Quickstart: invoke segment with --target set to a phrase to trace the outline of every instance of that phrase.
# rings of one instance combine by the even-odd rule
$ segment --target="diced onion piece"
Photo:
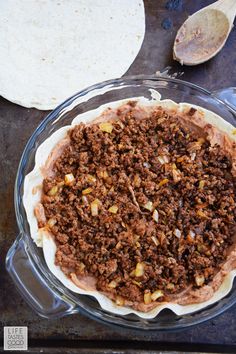
[[[197,247],[198,252],[203,253],[205,253],[207,249],[205,245],[203,244],[198,244]]]
[[[152,236],[151,238],[155,245],[158,246],[159,246],[160,243],[156,236]]]
[[[115,280],[112,280],[108,285],[109,288],[114,288],[112,289],[116,288],[118,284],[117,283]]]
[[[124,299],[120,296],[118,295],[116,298],[116,305],[121,306],[125,305],[124,304]]]
[[[75,180],[75,178],[73,174],[71,172],[70,174],[66,174],[64,180],[65,180],[65,184],[67,185],[71,185]]]
[[[118,242],[115,247],[117,248],[115,249],[120,249],[122,246],[121,242],[119,240]]]
[[[88,205],[88,200],[86,196],[82,196],[82,200],[85,205]]]
[[[83,272],[86,266],[85,265],[83,262],[80,262],[79,266],[78,264],[78,269],[80,273],[84,273]]]
[[[58,186],[54,186],[49,190],[48,195],[51,196],[55,196],[57,194],[58,190]]]
[[[166,235],[162,232],[161,231],[160,238],[160,244],[163,245],[166,239]]]
[[[203,189],[205,184],[205,181],[204,180],[200,180],[199,183],[199,189]]]
[[[82,191],[82,195],[86,195],[91,193],[93,190],[93,189],[89,187],[89,188],[86,189]]]
[[[115,122],[123,129],[125,127],[123,123],[122,122],[118,120],[118,121]]]
[[[98,207],[100,203],[101,202],[97,199],[95,199],[91,204],[91,212],[92,216],[97,216],[98,214]]]
[[[109,191],[108,193],[113,193],[114,191],[114,186],[112,186]]]
[[[144,264],[139,262],[140,263],[137,263],[135,271],[135,275],[136,277],[140,277],[144,275]]]
[[[164,179],[163,180],[159,182],[158,187],[160,187],[168,183],[169,181],[170,180],[166,178]]]
[[[153,215],[152,216],[154,221],[158,223],[159,219],[159,214],[157,210],[156,209],[153,211]]]
[[[123,144],[118,144],[118,149],[121,150],[125,147],[124,146]]]
[[[182,237],[181,236],[181,232],[177,227],[174,231],[174,235],[178,238]]]
[[[162,157],[165,163],[169,163],[169,157],[165,155],[162,156]]]
[[[169,162],[169,157],[166,155],[161,155],[157,157],[158,161],[162,164],[170,163]]]
[[[161,164],[165,164],[165,162],[162,156],[158,156],[157,158],[158,160]]]
[[[205,277],[202,275],[196,275],[195,277],[195,281],[197,285],[198,286],[202,286],[203,285],[205,281]]]
[[[201,137],[197,140],[197,142],[200,146],[201,145],[205,142],[205,139]]]
[[[116,214],[118,210],[118,206],[114,205],[112,206],[107,210],[111,213]]]
[[[157,121],[158,123],[159,124],[163,123],[166,119],[165,117],[160,117],[160,119],[159,117]]]
[[[93,183],[97,182],[96,181],[96,177],[92,175],[88,174],[87,177],[87,181]]]
[[[103,195],[106,195],[107,193],[108,192],[106,187],[104,186],[106,185],[102,185],[101,188],[101,190],[100,190]]]
[[[109,176],[106,170],[102,171],[100,171],[99,175],[100,177],[105,179]]]
[[[193,239],[194,239],[196,234],[195,235],[195,231],[194,233],[191,229],[189,232],[190,237]]]
[[[153,203],[150,201],[148,201],[143,207],[148,210],[151,211],[153,210]]]
[[[91,206],[91,212],[92,216],[97,216],[98,214],[98,204],[92,203]]]
[[[146,292],[145,294],[144,292],[144,303],[147,305],[151,303],[152,301],[151,297],[151,293],[150,292]]]
[[[194,152],[190,154],[191,161],[194,161],[196,157],[196,153]]]
[[[209,218],[207,216],[203,211],[199,210],[197,212],[197,216],[201,217],[202,218]]]
[[[139,175],[136,174],[134,177],[134,186],[136,187],[140,187],[141,181],[141,177],[140,179]]]
[[[131,282],[139,287],[141,287],[141,282],[135,281],[137,280],[132,280],[133,281]]]
[[[168,283],[166,287],[168,290],[173,290],[175,287],[176,286],[172,283]]]
[[[49,227],[53,227],[57,222],[57,220],[52,218],[51,217],[48,221],[48,223],[47,223]]]
[[[177,167],[175,163],[172,164],[172,169],[175,170],[177,170]]]
[[[151,297],[152,301],[156,301],[156,300],[164,295],[162,291],[161,290],[158,290],[154,291],[151,295]]]
[[[104,123],[100,123],[99,126],[100,130],[104,132],[111,133],[113,129],[113,125],[109,122],[102,122]]]
[[[179,182],[181,179],[181,174],[180,170],[176,169],[173,169],[172,172],[174,182]]]

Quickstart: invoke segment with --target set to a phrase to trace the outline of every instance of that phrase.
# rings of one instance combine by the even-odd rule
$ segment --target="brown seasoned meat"
[[[118,119],[107,125],[94,124],[90,125],[79,124],[69,131],[70,143],[53,165],[54,177],[44,179],[42,203],[44,209],[45,219],[48,223],[57,243],[56,262],[66,274],[70,272],[96,277],[97,289],[114,297],[118,296],[132,302],[149,302],[149,293],[154,294],[159,289],[163,293],[153,301],[163,301],[190,287],[197,289],[211,281],[226,259],[227,251],[232,242],[236,227],[235,188],[235,180],[231,172],[232,162],[218,145],[212,146],[205,137],[191,131],[183,125],[177,115],[171,115],[159,107],[137,123],[135,103],[131,102],[128,110],[118,110]],[[190,116],[195,114],[195,108],[189,111]]]

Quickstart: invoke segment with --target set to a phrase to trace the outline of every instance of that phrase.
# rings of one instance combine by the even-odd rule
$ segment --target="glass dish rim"
[[[158,77],[151,75],[134,75],[132,76],[127,76],[117,79],[107,80],[88,87],[74,94],[53,110],[47,114],[40,124],[36,128],[28,140],[23,151],[18,167],[15,183],[14,194],[14,201],[15,211],[19,233],[23,235],[25,233],[20,208],[19,198],[18,194],[20,179],[24,165],[25,158],[30,148],[47,125],[56,118],[61,111],[72,103],[78,98],[84,96],[91,91],[105,87],[109,85],[134,84],[142,84],[144,80],[159,81],[165,81],[171,83],[175,83],[195,90],[200,93],[212,98],[223,106],[232,113],[236,115],[236,111],[226,103],[220,99],[216,97],[214,93],[195,84],[179,79],[166,77]],[[116,325],[111,318],[109,321],[109,314],[104,320],[101,316],[94,315],[86,309],[81,309],[80,307],[79,311],[94,319],[104,323],[124,327],[134,328],[137,330],[147,330],[151,331],[156,330],[144,327],[139,328],[132,324],[122,323],[122,318],[116,318]],[[226,305],[223,310],[218,310],[214,315],[210,314],[202,319],[200,318],[192,323],[185,324],[182,326],[175,326],[167,328],[158,328],[159,331],[170,331],[183,329],[206,321],[209,319],[217,316],[231,307],[236,301],[236,297],[235,300]]]

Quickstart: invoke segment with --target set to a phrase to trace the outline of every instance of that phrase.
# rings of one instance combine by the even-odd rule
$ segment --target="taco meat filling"
[[[47,227],[54,236],[57,245],[56,263],[68,277],[81,279],[89,276],[96,280],[96,289],[107,295],[119,305],[128,304],[138,309],[152,308],[153,304],[174,300],[192,293],[185,303],[204,301],[208,296],[200,300],[201,289],[210,285],[226,260],[233,243],[236,228],[236,208],[235,179],[232,172],[232,158],[219,144],[212,145],[206,132],[202,129],[193,129],[176,114],[157,106],[149,111],[143,111],[132,101],[127,104],[125,109],[118,109],[113,112],[113,119],[86,125],[82,123],[70,129],[68,135],[68,143],[53,165],[53,172],[44,179],[41,206],[43,206],[46,222],[38,219],[39,227]],[[197,110],[191,108],[185,115],[190,123]]]

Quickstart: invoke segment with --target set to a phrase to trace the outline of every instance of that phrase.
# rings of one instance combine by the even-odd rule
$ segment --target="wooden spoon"
[[[233,23],[236,13],[236,0],[220,0],[200,10],[188,18],[180,28],[175,39],[173,51],[174,59],[185,65],[196,65],[204,62],[215,56],[223,47],[233,27]]]

